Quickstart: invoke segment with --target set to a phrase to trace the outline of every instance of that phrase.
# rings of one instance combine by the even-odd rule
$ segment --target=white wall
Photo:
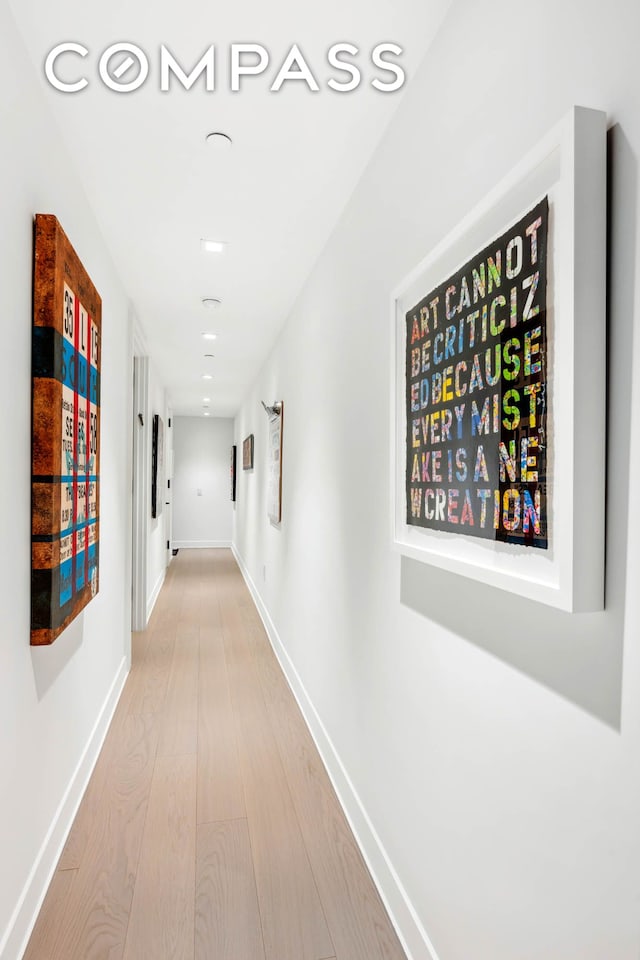
[[[274,638],[356,828],[413,957],[454,960],[638,960],[640,949],[640,555],[634,492],[640,463],[640,428],[637,237],[640,124],[638,45],[640,10],[636,4],[543,0],[534,6],[497,1],[491,5],[456,1],[308,282],[271,356],[236,420],[236,444],[251,430],[256,434],[256,476],[238,500],[234,541],[271,622]],[[390,548],[389,495],[389,291],[575,103],[606,110],[610,119],[611,202],[609,299],[610,329],[607,609],[604,613],[571,616],[397,556]],[[259,400],[285,400],[283,520],[280,530],[266,521],[266,419]]]
[[[231,543],[233,507],[230,497],[230,453],[233,442],[233,420],[220,418],[176,417],[174,421],[173,538],[173,547],[206,547],[227,546]],[[238,482],[241,472],[241,446],[237,453],[237,472]]]
[[[126,298],[90,210],[37,87],[37,78],[5,3],[0,4],[0,117],[3,147],[0,153],[0,283],[2,290],[3,389],[1,499],[3,504],[0,566],[0,958],[17,960],[54,864],[106,722],[127,670],[130,647],[130,454],[131,336]],[[103,298],[100,530],[100,594],[50,647],[30,648],[31,317],[32,308],[33,216],[36,212],[56,214]]]

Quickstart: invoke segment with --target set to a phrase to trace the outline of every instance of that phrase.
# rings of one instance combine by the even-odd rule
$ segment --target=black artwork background
[[[546,310],[548,223],[548,198],[544,198],[513,226],[489,244],[425,296],[406,315],[406,480],[407,524],[540,548],[547,548],[547,314]],[[487,399],[491,432],[480,435],[472,427],[472,401],[478,414],[486,411]],[[500,279],[489,292],[489,258],[501,264]],[[520,270],[507,278],[507,248],[511,241],[511,268],[517,266],[516,249],[522,250]],[[523,439],[534,461],[523,479],[521,457]],[[451,380],[445,399],[438,400],[437,381],[448,373]],[[495,374],[498,350],[502,372],[495,386],[485,380],[488,369]],[[504,452],[516,454],[500,476],[500,443]],[[485,458],[477,481],[473,479],[479,445]],[[472,270],[479,276],[484,269],[485,290],[472,285]],[[505,297],[495,308],[495,334],[491,332],[490,314],[495,298]],[[482,387],[477,377],[472,393],[470,372],[476,358]],[[450,439],[439,439],[442,422],[449,422]],[[465,523],[460,523],[465,497],[470,504]],[[524,347],[527,339],[531,349],[527,372]],[[534,296],[527,279],[538,273]],[[436,499],[445,497],[445,507],[436,512]],[[459,396],[454,386],[458,372],[460,388],[467,387]],[[456,460],[459,450],[466,451],[467,459]],[[447,291],[456,288],[447,301],[450,308],[446,317]],[[435,434],[431,432],[431,414],[435,414]],[[420,351],[419,370],[416,370],[416,348]],[[534,505],[539,529],[533,528]],[[515,374],[515,355],[519,357],[519,371]],[[486,355],[489,350],[492,362],[487,368]],[[505,492],[510,506],[505,515]],[[521,420],[516,426],[515,407]],[[465,405],[459,418],[455,412]],[[469,297],[463,296],[465,282]],[[504,330],[497,330],[504,318]],[[515,503],[520,511],[518,523]]]

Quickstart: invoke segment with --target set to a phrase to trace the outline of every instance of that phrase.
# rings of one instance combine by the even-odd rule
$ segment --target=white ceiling
[[[325,0],[312,6],[296,0],[241,0],[223,5],[202,0],[127,2],[123,0],[10,0],[13,11],[103,233],[145,333],[149,349],[176,414],[200,415],[207,395],[212,416],[233,415],[266,356],[403,94],[378,93],[369,84],[377,72],[369,60],[369,51],[381,41],[398,42],[405,52],[400,59],[409,79],[422,58],[451,0]],[[111,92],[97,79],[97,61],[105,48],[118,40],[137,44],[149,55],[150,73],[144,87],[129,95]],[[216,92],[205,92],[202,79],[188,92],[175,84],[169,93],[160,93],[159,50],[163,42],[188,72],[211,43],[217,48]],[[57,93],[45,80],[42,64],[50,48],[63,41],[81,42],[91,51],[85,61],[71,55],[60,61],[60,74],[84,72],[91,84],[78,94]],[[230,43],[261,43],[271,54],[271,64],[265,75],[245,79],[240,93],[231,93],[228,76]],[[327,66],[326,50],[337,41],[358,45],[363,81],[352,93],[335,93],[325,86],[330,76],[345,80]],[[313,94],[302,81],[286,83],[277,94],[268,89],[291,44],[297,43],[317,78],[321,91]],[[199,247],[203,236],[229,241],[223,255],[205,255]],[[204,139],[210,131],[224,131],[234,140],[231,149],[215,150]],[[214,311],[203,309],[201,297],[220,297],[223,306]],[[212,350],[200,337],[206,328],[218,334]],[[207,383],[200,378],[209,370],[215,379]],[[204,352],[214,352],[215,360],[204,360]]]

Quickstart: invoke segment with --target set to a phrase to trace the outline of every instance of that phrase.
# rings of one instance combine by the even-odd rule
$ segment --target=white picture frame
[[[267,503],[268,517],[272,524],[279,525],[282,520],[282,449],[283,431],[284,401],[278,401],[270,409],[268,427],[268,482]]]
[[[391,480],[393,545],[402,555],[569,612],[597,611],[604,608],[606,368],[606,113],[576,106],[413,270],[394,289],[391,300],[392,369],[391,374]],[[548,548],[543,550],[416,526],[407,522],[406,314],[424,297],[524,215],[545,195],[549,201],[549,226],[547,302],[548,466]]]

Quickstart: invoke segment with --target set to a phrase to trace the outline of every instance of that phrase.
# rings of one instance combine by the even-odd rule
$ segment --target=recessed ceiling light
[[[203,238],[201,240],[201,245],[203,250],[208,253],[222,253],[226,245],[226,241],[222,241]]]
[[[212,375],[208,374],[206,374],[202,376],[202,379],[206,380],[210,380],[213,379]]]
[[[215,309],[220,306],[222,302],[221,299],[212,297],[203,297],[201,301],[204,307],[210,309]]]
[[[208,404],[210,402],[210,398],[208,397],[202,399],[204,404]]]
[[[214,131],[207,134],[205,138],[207,144],[216,148],[221,148],[225,149],[231,146],[233,142],[230,136],[220,131]]]
[[[206,416],[210,416],[210,412],[208,411],[204,411],[203,415]]]
[[[207,332],[203,332],[202,335],[203,339],[211,341],[215,340],[217,337],[217,335],[213,333]]]

